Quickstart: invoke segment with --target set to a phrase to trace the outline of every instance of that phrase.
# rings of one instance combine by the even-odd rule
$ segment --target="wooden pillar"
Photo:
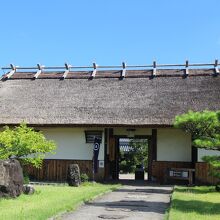
[[[108,149],[107,151],[108,146],[109,132],[108,128],[105,128],[104,131],[104,179],[107,180],[109,173],[109,155],[107,153]]]
[[[198,160],[198,148],[192,146],[191,152],[192,162],[193,168],[195,168],[195,165]]]
[[[156,161],[157,159],[157,129],[152,129],[152,132],[151,139],[149,139],[148,156],[148,180],[151,181],[152,179],[152,169],[153,161]]]
[[[152,159],[156,161],[157,159],[157,129],[152,129]]]
[[[107,140],[105,141],[108,143],[109,151],[108,149],[109,154],[107,154],[107,145],[106,143],[105,158],[105,178],[106,180],[110,179],[115,178],[115,169],[116,171],[115,162],[115,138],[113,134],[113,128],[108,128]]]
[[[115,163],[114,167],[115,165],[113,177],[115,180],[119,180],[119,138],[115,138],[115,158],[114,165]]]

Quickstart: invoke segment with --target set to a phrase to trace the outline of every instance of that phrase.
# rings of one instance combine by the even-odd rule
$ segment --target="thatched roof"
[[[211,69],[191,69],[187,78],[182,77],[185,70],[157,70],[157,77],[151,78],[152,70],[127,70],[125,79],[120,80],[121,71],[98,71],[94,80],[87,80],[92,72],[70,72],[65,80],[60,80],[63,73],[41,73],[38,79],[33,80],[34,73],[16,73],[9,79],[0,81],[0,124],[16,124],[25,121],[30,124],[35,125],[96,125],[123,126],[121,125],[140,126],[149,126],[172,125],[174,117],[179,114],[192,110],[200,111],[205,109],[214,110],[220,110],[220,76],[213,76],[215,70]]]

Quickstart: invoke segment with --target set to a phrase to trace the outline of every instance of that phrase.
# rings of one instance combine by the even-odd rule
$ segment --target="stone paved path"
[[[74,212],[67,213],[62,216],[58,219],[69,220],[91,220],[114,219],[137,220],[148,220],[146,219],[158,220],[163,219],[165,211],[168,208],[170,200],[170,195],[173,188],[168,186],[130,185],[124,185],[121,189],[104,195],[91,202],[87,203]]]

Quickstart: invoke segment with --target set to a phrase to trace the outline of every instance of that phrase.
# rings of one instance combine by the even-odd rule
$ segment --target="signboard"
[[[170,170],[169,172],[169,176],[172,177],[189,178],[188,177],[188,172],[186,171],[182,171]]]
[[[104,161],[102,160],[99,161],[99,166],[100,168],[104,168]]]
[[[99,138],[101,143],[102,138],[102,131],[96,131],[88,130],[90,131],[85,131],[86,144],[87,143],[94,143],[95,138]]]

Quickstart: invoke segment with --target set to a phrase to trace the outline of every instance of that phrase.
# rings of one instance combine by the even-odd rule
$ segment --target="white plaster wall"
[[[162,129],[158,129],[157,148],[157,160],[160,161],[181,161],[190,162],[191,160],[191,139],[190,135],[185,133],[182,131],[178,129],[170,128],[160,128]]]
[[[93,144],[91,143],[86,143],[84,130],[101,130],[103,131],[102,135],[102,142],[100,146],[99,156],[99,160],[104,160],[104,131],[103,129],[93,128],[41,128],[38,130],[41,130],[45,135],[47,139],[49,139],[54,140],[57,144],[56,154],[47,154],[46,159],[65,159],[86,160],[91,160],[93,155]]]
[[[212,156],[216,155],[220,156],[220,151],[214,150],[199,149],[198,150],[198,161],[200,162],[204,161],[202,159],[203,156]]]

